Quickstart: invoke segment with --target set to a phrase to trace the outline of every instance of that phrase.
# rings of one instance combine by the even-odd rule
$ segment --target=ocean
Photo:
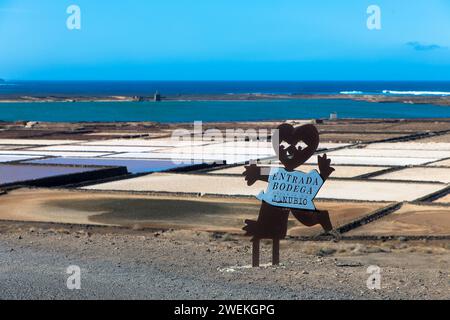
[[[450,118],[450,107],[429,105],[418,105],[395,103],[374,103],[346,100],[272,100],[270,101],[216,101],[204,102],[200,101],[184,102],[173,101],[161,102],[115,102],[45,103],[0,103],[0,120],[7,121],[16,121],[20,120],[54,122],[113,122],[136,121],[176,122],[210,121],[245,121],[326,118],[335,111],[339,118],[384,118],[391,119],[414,118]]]
[[[153,102],[88,102],[66,103],[53,102],[23,103],[0,103],[0,120],[7,121],[87,122],[155,121],[159,122],[226,121],[250,121],[296,119],[327,118],[336,111],[338,118],[384,118],[388,119],[441,118],[450,118],[450,107],[425,104],[418,105],[398,103],[374,103],[341,99],[336,100],[324,99],[297,99],[293,100],[236,101],[165,101],[157,103]],[[407,93],[414,95],[450,95],[450,82],[175,82],[153,81],[125,82],[28,82],[22,81],[0,83],[0,96],[22,95],[39,96],[59,95],[68,96],[151,95],[157,90],[163,95],[190,94],[274,93],[289,94],[377,94],[394,95]]]
[[[167,95],[186,94],[230,94],[261,93],[284,94],[338,94],[342,93],[363,94],[398,94],[407,93],[411,94],[450,95],[450,81],[443,82],[431,81],[426,82],[360,81],[8,81],[4,83],[0,82],[0,95],[36,95],[40,96],[53,95],[73,95],[96,96],[125,95],[152,95],[157,91]]]

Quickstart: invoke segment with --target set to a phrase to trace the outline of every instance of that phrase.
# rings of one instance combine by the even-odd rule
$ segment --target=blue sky
[[[0,78],[39,80],[262,80],[450,80],[450,0],[341,0],[145,0],[111,1],[89,0],[0,0]],[[382,30],[371,30],[366,27],[367,7],[373,4],[380,6],[382,14]],[[68,30],[66,26],[67,6],[77,4],[81,9],[81,30]]]

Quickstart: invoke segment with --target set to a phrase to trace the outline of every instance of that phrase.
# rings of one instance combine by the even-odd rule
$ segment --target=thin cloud
[[[414,50],[419,51],[430,51],[443,49],[447,49],[448,48],[437,44],[425,44],[415,41],[414,42],[410,42],[406,43],[406,45],[413,48]]]

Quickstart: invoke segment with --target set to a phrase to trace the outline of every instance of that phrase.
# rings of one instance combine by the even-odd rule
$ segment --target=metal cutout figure
[[[288,218],[291,212],[299,222],[309,227],[320,224],[327,233],[333,229],[328,211],[317,210],[314,205],[313,200],[323,184],[329,177],[335,169],[331,167],[331,161],[326,154],[318,157],[319,173],[316,169],[306,174],[295,170],[313,156],[317,150],[319,143],[319,133],[316,127],[310,123],[296,128],[289,124],[281,124],[272,139],[272,144],[283,167],[278,168],[272,167],[261,167],[254,164],[245,167],[244,175],[248,186],[253,185],[257,180],[268,182],[267,192],[261,192],[257,197],[262,203],[257,221],[246,220],[244,230],[247,236],[251,236],[253,244],[253,267],[259,267],[260,239],[273,239],[272,265],[279,265],[279,246],[280,240],[286,238]],[[303,143],[307,146],[302,147]]]

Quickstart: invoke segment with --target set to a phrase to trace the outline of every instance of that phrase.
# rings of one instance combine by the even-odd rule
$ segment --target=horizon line
[[[173,79],[169,80],[147,79],[10,79],[0,78],[0,80],[7,82],[450,82],[450,79],[442,80],[432,80],[428,79],[422,80],[418,79],[414,80],[408,79],[410,80],[378,80],[364,80],[358,79],[342,80],[344,79],[336,80],[272,80],[268,79],[260,80],[195,80],[181,80]]]

